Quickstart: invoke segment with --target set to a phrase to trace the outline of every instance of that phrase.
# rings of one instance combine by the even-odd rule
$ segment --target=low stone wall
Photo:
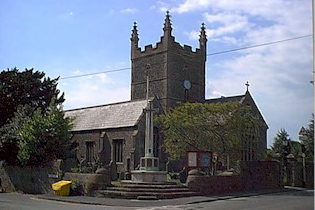
[[[244,190],[252,190],[269,189],[282,187],[284,186],[283,181],[283,176],[282,172],[281,165],[278,161],[243,161],[241,162],[240,163],[240,174],[243,180],[243,186]]]
[[[5,164],[0,164],[0,173],[1,185],[2,189],[6,192],[21,192],[31,194],[38,194],[51,193],[52,191],[51,184],[57,180],[53,178],[49,178],[49,174],[54,173],[50,167],[45,168],[41,167],[29,167],[7,166],[3,165]]]
[[[99,190],[104,189],[111,184],[110,174],[108,173],[99,174],[79,173],[65,173],[63,180],[73,181],[74,180],[78,180],[83,186],[84,193],[89,195],[90,194],[95,190]]]
[[[241,176],[237,175],[221,176],[214,176],[192,175],[188,175],[187,182],[186,182],[189,189],[196,192],[199,192],[204,195],[223,193],[230,192],[239,191],[243,189]]]
[[[229,175],[215,176],[203,175],[197,171],[193,170],[189,172],[186,184],[190,190],[198,192],[205,195],[220,193],[226,193],[238,191],[253,190],[270,189],[275,188],[279,188],[283,187],[283,184],[279,162],[275,161],[249,161],[245,162],[240,162],[240,173],[237,175]]]
[[[306,162],[306,180],[305,187],[310,189],[314,189],[314,162]]]

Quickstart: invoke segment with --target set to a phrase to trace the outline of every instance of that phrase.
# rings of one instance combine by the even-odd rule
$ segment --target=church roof
[[[73,124],[75,124],[71,131],[80,131],[89,130],[104,129],[113,128],[130,127],[135,126],[143,113],[143,109],[147,106],[147,100],[138,100],[136,101],[130,101],[112,104],[102,105],[98,106],[75,109],[65,111],[67,117],[75,117]]]
[[[223,96],[219,98],[210,99],[206,99],[206,103],[216,103],[231,102],[238,102],[242,103],[246,96],[244,95],[237,95],[239,96],[223,97]]]
[[[248,103],[248,99],[250,102],[251,100],[251,104],[257,112],[260,117],[268,129],[268,127],[267,122],[265,120],[259,109],[256,104],[248,90],[247,90],[245,94],[244,95],[240,95],[227,97],[223,97],[211,99],[206,99],[205,102],[208,103],[217,103],[234,102],[239,102],[241,104],[245,101],[247,101],[246,103]]]

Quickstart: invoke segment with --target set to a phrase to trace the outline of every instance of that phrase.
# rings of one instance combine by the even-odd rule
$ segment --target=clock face
[[[184,83],[184,88],[188,90],[191,88],[191,82],[189,80],[185,80]]]

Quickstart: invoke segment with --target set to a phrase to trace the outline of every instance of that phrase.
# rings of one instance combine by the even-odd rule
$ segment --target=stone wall
[[[105,189],[107,185],[108,186],[109,186],[111,182],[110,175],[109,173],[101,174],[96,174],[78,173],[65,173],[63,180],[73,181],[74,180],[78,180],[83,186],[84,193],[88,195],[92,193],[94,190],[98,190]]]
[[[237,175],[221,176],[211,176],[195,175],[189,174],[187,180],[187,185],[190,190],[194,191],[199,192],[204,195],[214,194],[221,193],[225,193],[230,192],[239,191],[243,189],[242,179],[241,176]]]
[[[240,176],[242,177],[243,181],[243,188],[246,190],[252,190],[269,189],[283,187],[283,180],[281,172],[281,166],[279,162],[277,161],[242,161],[240,164]]]
[[[281,175],[281,170],[279,162],[275,161],[243,161],[240,165],[240,173],[236,175],[231,175],[213,176],[203,175],[199,172],[197,170],[193,170],[189,172],[186,184],[190,190],[198,192],[205,195],[213,194],[218,193],[226,193],[238,191],[270,189],[279,188],[283,188],[283,181]]]
[[[310,189],[314,189],[314,162],[306,162],[306,180],[305,187]]]
[[[49,167],[44,168],[42,167],[29,167],[7,166],[3,165],[5,164],[0,164],[0,176],[2,188],[6,192],[21,192],[31,194],[38,194],[51,193],[52,191],[51,184],[59,180],[54,178],[49,178],[49,174],[57,174]]]
[[[292,185],[298,187],[304,187],[310,189],[314,189],[314,162],[306,162],[305,165],[305,182],[304,184],[303,169],[303,163],[299,161],[294,163],[294,167],[290,166],[287,167],[287,174],[288,178],[287,183],[288,185]],[[292,176],[292,168],[294,171],[294,176]],[[290,180],[294,178],[294,180]]]

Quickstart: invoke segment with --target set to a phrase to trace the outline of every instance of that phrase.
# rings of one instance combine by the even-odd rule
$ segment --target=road
[[[31,195],[13,194],[0,194],[0,210],[53,210],[57,209],[64,210],[100,210],[98,209],[107,210],[111,209],[120,210],[124,209],[137,210],[206,210],[210,209],[219,210],[229,210],[233,209],[238,210],[290,210],[314,210],[314,191],[295,191],[293,192],[278,193],[249,197],[244,197],[208,202],[204,202],[186,205],[166,206],[161,205],[157,207],[150,206],[148,201],[148,207],[134,207],[112,206],[88,205],[77,204],[44,200],[38,199]]]

